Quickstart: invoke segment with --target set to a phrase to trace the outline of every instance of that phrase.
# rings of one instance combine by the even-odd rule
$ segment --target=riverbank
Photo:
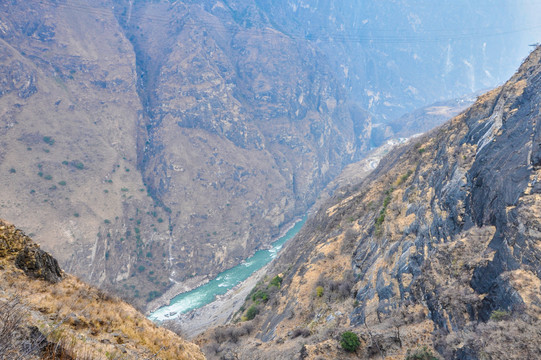
[[[183,314],[179,314],[174,320],[166,320],[161,324],[188,339],[192,339],[203,332],[210,328],[221,325],[226,324],[240,308],[244,303],[246,298],[257,282],[263,278],[269,265],[269,263],[256,272],[251,276],[228,291],[226,294],[217,296],[215,301],[202,307]]]
[[[294,235],[287,236],[297,225],[302,226],[303,220],[298,218],[293,221],[288,223],[282,227],[279,237],[271,242],[268,249],[264,248],[257,251],[244,262],[217,275],[217,277],[203,276],[191,278],[182,283],[177,283],[173,286],[161,296],[147,305],[146,310],[146,315],[151,316],[159,309],[170,306],[176,301],[175,298],[196,290],[201,287],[215,286],[216,279],[227,279],[230,275],[226,275],[235,269],[239,266],[243,265],[245,270],[258,272],[257,267],[251,270],[248,269],[253,268],[253,264],[259,262],[256,258],[261,259],[261,256],[265,257],[264,253],[268,253],[267,257],[271,257],[265,263],[271,261],[282,246],[285,241]],[[230,285],[226,281],[216,286],[221,287],[233,286],[235,282]],[[179,309],[171,310],[172,315],[170,316],[175,318]],[[252,273],[247,273],[241,283],[252,276]],[[220,297],[227,294],[219,290],[215,293]],[[163,317],[159,320],[165,320]],[[212,296],[213,301],[214,303],[214,296]],[[279,246],[275,249],[273,248]]]
[[[153,300],[147,304],[145,314],[147,317],[151,313],[164,306],[168,306],[173,298],[183,293],[190,291],[203,285],[209,282],[210,280],[209,276],[198,276],[191,278],[182,283],[176,283],[163,294],[159,297]]]

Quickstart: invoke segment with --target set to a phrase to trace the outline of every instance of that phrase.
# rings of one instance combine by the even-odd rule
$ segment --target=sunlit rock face
[[[299,233],[284,249],[261,282],[256,285],[244,305],[228,327],[211,330],[201,336],[207,352],[218,357],[231,354],[240,359],[267,359],[270,353],[275,358],[334,359],[348,357],[340,335],[351,330],[361,338],[355,357],[366,359],[403,358],[415,352],[425,358],[464,359],[535,358],[540,351],[541,309],[539,290],[541,283],[541,185],[541,47],[537,47],[507,83],[480,96],[472,106],[443,125],[396,148],[383,158],[371,175],[359,174],[356,184],[342,188],[308,220]],[[279,287],[272,287],[274,277],[280,281]]]
[[[0,9],[0,180],[6,191],[1,201],[3,216],[18,223],[59,260],[61,266],[95,284],[112,287],[141,306],[170,288],[173,283],[191,280],[189,287],[220,271],[233,266],[278,235],[283,225],[303,214],[317,198],[319,193],[347,164],[359,159],[376,143],[372,123],[386,121],[433,100],[451,97],[497,83],[513,60],[498,54],[516,54],[522,43],[498,36],[488,39],[471,35],[477,27],[516,26],[499,15],[515,13],[510,7],[480,11],[482,5],[462,4],[461,15],[446,16],[454,9],[425,4],[413,7],[405,2],[356,4],[344,2],[342,8],[319,2],[222,1],[67,1],[39,3],[1,2]],[[397,133],[392,124],[383,130],[382,140]],[[385,28],[400,29],[386,35]]]

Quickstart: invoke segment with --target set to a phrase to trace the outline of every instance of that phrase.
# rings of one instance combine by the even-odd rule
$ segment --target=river
[[[237,266],[220,273],[216,278],[203,285],[192,290],[178,295],[171,300],[169,305],[161,307],[149,315],[150,319],[156,321],[172,320],[180,314],[202,307],[214,301],[218,295],[222,295],[240,283],[248,278],[256,271],[260,269],[274,259],[284,244],[298,233],[306,221],[306,217],[298,222],[281,237],[273,243],[270,249],[257,251],[253,256],[247,259]]]

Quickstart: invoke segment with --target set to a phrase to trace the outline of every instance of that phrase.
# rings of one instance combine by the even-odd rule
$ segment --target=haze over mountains
[[[360,159],[372,146],[393,135],[393,120],[418,107],[497,85],[509,76],[529,50],[527,44],[540,25],[527,20],[532,12],[529,2],[454,2],[442,5],[431,2],[345,2],[339,7],[326,2],[220,1],[43,1],[0,2],[0,181],[3,187],[0,215],[31,233],[71,272],[95,284],[112,288],[141,307],[177,282],[189,286],[238,263],[279,234],[283,226],[305,213],[327,183],[337,176],[345,165]]]

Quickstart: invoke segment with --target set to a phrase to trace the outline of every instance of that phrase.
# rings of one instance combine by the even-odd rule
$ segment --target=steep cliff
[[[348,163],[360,159],[371,146],[373,113],[381,121],[431,100],[472,90],[459,79],[473,69],[475,87],[495,84],[512,61],[497,55],[494,49],[519,55],[523,42],[498,34],[483,47],[478,36],[466,44],[456,41],[436,46],[407,44],[406,48],[365,43],[362,39],[383,39],[371,26],[400,23],[406,33],[413,31],[416,39],[430,36],[433,23],[446,18],[445,9],[424,8],[401,1],[385,6],[345,2],[343,8],[312,2],[287,3],[249,0],[219,1],[46,0],[37,2],[9,1],[0,2],[0,182],[5,190],[0,202],[1,217],[16,222],[56,256],[64,268],[99,286],[111,288],[140,307],[167,291],[186,289],[235,264],[259,248],[265,247],[283,226],[307,210],[316,201],[318,194]],[[498,22],[515,30],[515,22],[499,21],[502,9],[509,14],[523,14],[513,7],[491,7],[491,14],[478,15],[487,5],[469,5],[463,19],[453,19],[464,25],[479,21],[484,30]],[[490,77],[474,60],[488,57],[500,60],[486,64]],[[438,58],[438,65],[426,66],[432,57]],[[451,69],[442,78],[442,69]],[[361,38],[347,36],[359,32]]]
[[[71,275],[65,273],[59,268],[56,260],[43,250],[21,231],[0,219],[0,358],[5,359],[179,359],[205,359],[197,346],[185,341],[169,331],[158,327],[129,305],[103,292],[84,283]]]
[[[64,268],[95,284],[105,285],[116,282],[128,297],[140,296],[144,300],[150,291],[163,290],[168,284],[155,284],[142,275],[135,284],[128,282],[139,266],[148,266],[146,255],[150,250],[160,254],[163,241],[154,241],[153,249],[149,249],[151,240],[168,233],[168,225],[155,220],[165,214],[147,194],[137,167],[137,137],[141,107],[136,88],[135,58],[130,42],[121,35],[121,29],[112,12],[97,6],[93,8],[86,2],[20,2],[0,3],[0,70],[2,82],[0,93],[0,180],[3,190],[1,205],[2,217],[16,222],[27,232],[35,235],[44,248],[55,255]]]
[[[471,359],[510,359],[533,358],[540,354],[541,304],[539,296],[541,281],[539,162],[541,105],[541,47],[537,47],[505,85],[483,95],[467,110],[444,125],[398,148],[383,159],[373,173],[357,185],[343,189],[309,221],[296,239],[285,249],[267,278],[255,288],[238,318],[240,324],[214,330],[199,339],[210,357],[233,355],[247,359],[298,358],[403,358],[408,351],[431,352],[444,358]],[[349,354],[340,348],[340,335],[348,329],[360,335],[360,347],[356,354]],[[231,346],[233,340],[243,345]],[[213,345],[221,339],[221,346]]]
[[[1,116],[0,180],[8,191],[1,201],[3,217],[19,221],[24,229],[35,234],[45,248],[55,254],[64,267],[93,283],[116,290],[141,307],[179,281],[190,287],[221,270],[231,267],[270,241],[286,223],[303,213],[315,200],[318,192],[348,163],[359,158],[368,147],[370,120],[368,114],[349,102],[317,48],[305,42],[288,38],[256,14],[241,16],[245,5],[234,7],[195,3],[96,1],[73,1],[31,3],[25,2],[0,3],[1,86],[0,90]],[[33,212],[33,217],[20,216]]]
[[[315,200],[322,187],[334,177],[346,163],[358,158],[368,147],[370,121],[367,114],[349,103],[324,57],[317,48],[304,40],[291,38],[274,28],[267,17],[249,1],[222,3],[213,1],[189,2],[123,2],[125,7],[117,9],[117,15],[135,49],[139,76],[139,92],[146,110],[146,142],[139,155],[143,178],[154,198],[171,212],[167,217],[174,240],[168,255],[174,270],[173,277],[204,274],[229,267],[239,262],[278,233],[280,226],[303,213]]]

